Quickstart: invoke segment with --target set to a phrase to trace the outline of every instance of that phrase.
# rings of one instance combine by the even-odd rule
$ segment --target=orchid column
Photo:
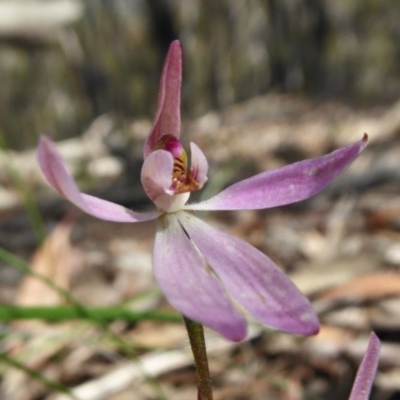
[[[110,221],[138,223],[158,219],[153,255],[153,265],[155,277],[169,302],[184,316],[190,335],[196,339],[191,341],[200,375],[206,373],[207,368],[201,368],[197,356],[202,353],[201,360],[206,360],[205,348],[201,324],[207,325],[231,341],[242,341],[246,335],[246,319],[233,303],[232,299],[258,321],[269,326],[289,333],[305,335],[317,334],[319,327],[319,322],[309,302],[275,263],[261,252],[242,240],[216,229],[194,216],[192,212],[199,210],[223,210],[262,209],[279,206],[307,199],[322,190],[340,174],[366,147],[367,136],[355,143],[348,145],[322,157],[298,162],[276,170],[264,172],[234,184],[208,200],[193,204],[187,203],[191,192],[202,188],[207,181],[208,167],[207,159],[196,144],[190,143],[191,161],[189,166],[188,156],[180,141],[180,98],[182,67],[182,55],[180,42],[176,41],[171,44],[165,63],[161,80],[155,121],[144,146],[144,161],[141,173],[143,187],[155,206],[155,210],[147,213],[138,213],[101,199],[79,192],[76,184],[66,170],[53,142],[45,136],[41,138],[38,151],[38,159],[45,178],[54,189],[82,210],[96,217]],[[211,398],[210,380],[204,376],[199,376],[203,400]]]

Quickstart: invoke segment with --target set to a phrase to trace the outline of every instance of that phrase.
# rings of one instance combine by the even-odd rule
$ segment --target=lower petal
[[[319,329],[319,322],[308,300],[291,281],[269,258],[246,242],[218,230],[190,214],[181,212],[179,216],[179,220],[191,239],[204,256],[211,267],[221,280],[232,297],[260,322],[289,333],[308,335],[317,333]]]
[[[246,323],[244,318],[234,307],[229,297],[208,266],[199,251],[195,248],[178,221],[176,214],[167,214],[159,218],[155,242],[153,262],[155,276],[158,283],[162,289],[169,302],[184,315],[213,329],[228,339],[234,341],[243,340],[246,334]]]

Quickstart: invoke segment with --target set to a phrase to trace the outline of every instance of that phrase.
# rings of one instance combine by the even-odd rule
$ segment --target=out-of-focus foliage
[[[131,117],[151,116],[154,110],[158,81],[163,58],[171,40],[178,38],[182,41],[185,53],[183,100],[184,116],[198,116],[209,110],[237,102],[272,90],[304,92],[327,96],[338,96],[364,103],[374,103],[396,99],[400,93],[399,43],[400,31],[400,3],[381,0],[339,0],[327,2],[316,0],[254,0],[250,1],[178,0],[81,0],[84,10],[80,18],[50,32],[45,39],[25,29],[22,35],[15,37],[4,36],[0,25],[0,132],[9,146],[19,148],[34,145],[39,133],[50,133],[59,137],[73,136],[81,133],[95,116],[112,111]],[[18,0],[13,3],[35,4],[39,11],[46,4],[65,1]]]

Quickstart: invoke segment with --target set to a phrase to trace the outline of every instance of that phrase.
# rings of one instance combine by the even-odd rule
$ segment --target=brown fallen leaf
[[[33,271],[43,276],[52,280],[54,284],[63,289],[68,290],[70,286],[70,280],[73,275],[83,268],[84,264],[84,260],[83,256],[76,248],[71,245],[70,237],[74,222],[72,218],[67,218],[60,222],[52,232],[45,240],[41,247],[35,252],[31,266]],[[25,275],[18,290],[15,300],[15,305],[28,306],[33,306],[37,305],[46,306],[50,306],[59,304],[63,302],[58,293],[46,284],[35,277],[31,275]]]
[[[346,284],[325,291],[318,297],[321,299],[331,299],[360,302],[393,296],[400,295],[400,274],[395,272],[376,272],[378,273],[369,274],[358,278]]]
[[[77,327],[71,328],[71,323],[65,324],[52,325],[42,321],[34,320],[16,321],[10,324],[16,333],[4,341],[4,346],[9,356],[22,362],[25,366],[42,372],[48,375],[60,375],[60,371],[48,362],[52,357],[66,347],[71,341],[71,331],[77,332]],[[59,287],[65,290],[69,290],[71,277],[84,266],[83,255],[70,244],[70,236],[74,221],[74,218],[67,218],[58,224],[34,255],[31,267],[33,271],[51,280]],[[57,292],[36,277],[26,274],[23,279],[16,295],[15,304],[22,306],[52,306],[60,304],[63,300]],[[22,370],[10,369],[4,373],[1,385],[1,390],[5,400],[28,400],[41,394],[45,391],[42,384],[29,378]],[[28,335],[27,340],[23,339],[23,335]],[[21,339],[19,333],[23,334]]]

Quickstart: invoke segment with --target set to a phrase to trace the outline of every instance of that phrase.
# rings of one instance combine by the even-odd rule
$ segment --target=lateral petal
[[[282,271],[265,255],[244,241],[216,229],[190,214],[186,213],[179,213],[179,220],[191,239],[200,251],[232,297],[240,304],[256,319],[263,323],[272,327],[289,333],[307,335],[317,334],[319,327],[319,322],[308,300]]]
[[[56,149],[54,142],[45,136],[41,136],[39,141],[38,154],[38,161],[41,169],[48,183],[62,196],[87,213],[104,220],[119,222],[140,222],[155,219],[160,212],[137,213],[116,204],[86,194],[80,193],[76,183],[66,169],[61,158]]]
[[[232,185],[210,199],[198,203],[186,205],[185,210],[223,210],[256,209],[268,208],[285,205],[306,199],[318,193],[331,183],[336,177],[346,169],[349,165],[366,147],[368,137],[365,133],[363,140],[343,147],[329,154],[316,158],[302,161],[274,170],[261,173]]]
[[[187,201],[190,195],[190,192],[186,192],[178,194],[174,194],[174,192],[171,188],[174,159],[170,152],[163,150],[157,150],[152,153],[149,156],[144,162],[141,173],[141,178],[142,184],[147,194],[159,209],[168,212],[174,212],[181,209]]]
[[[175,39],[171,44],[165,60],[159,89],[157,109],[153,126],[147,139],[144,146],[144,158],[146,159],[156,148],[157,144],[163,135],[169,134],[179,139],[181,121],[180,112],[182,69],[182,51],[180,42]]]
[[[173,190],[171,190],[174,159],[170,152],[163,150],[156,150],[150,154],[148,158],[144,161],[141,172],[141,178],[142,184],[149,198],[154,202],[162,195],[166,194],[173,194]]]
[[[208,163],[206,158],[204,154],[201,150],[195,143],[191,142],[190,144],[191,150],[191,166],[190,168],[192,176],[199,184],[201,188],[205,183],[208,179],[207,175],[208,171]]]
[[[186,317],[199,322],[213,329],[228,339],[234,341],[243,340],[246,334],[246,323],[243,317],[234,307],[229,297],[206,263],[202,256],[189,239],[178,221],[176,214],[165,214],[159,218],[154,247],[153,262],[155,277],[169,302]]]
[[[380,345],[380,341],[374,332],[371,332],[370,338],[367,350],[359,367],[353,386],[349,399],[350,400],[368,400],[369,396],[377,369],[379,362]]]

